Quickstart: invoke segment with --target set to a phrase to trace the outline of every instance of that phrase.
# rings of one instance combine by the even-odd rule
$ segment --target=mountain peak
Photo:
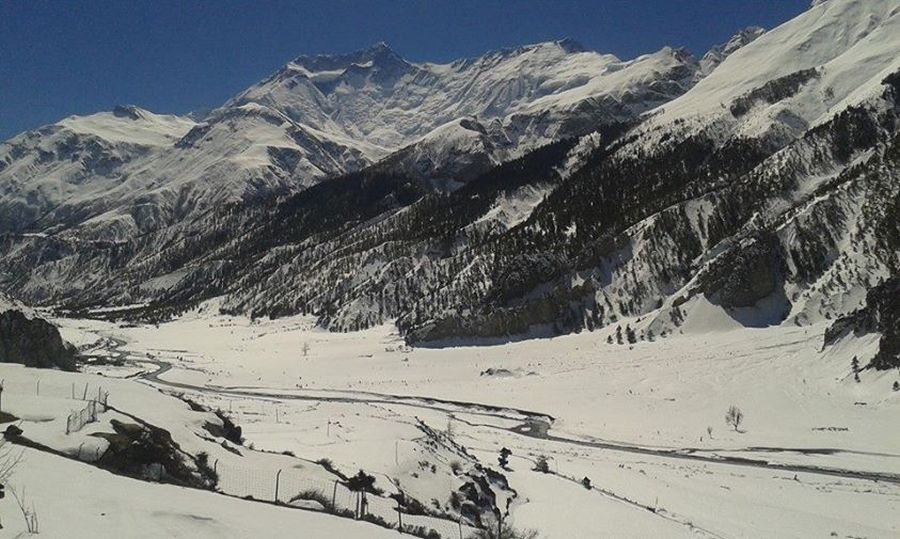
[[[400,57],[386,42],[382,41],[366,48],[343,54],[300,55],[292,63],[313,72],[345,70],[353,66],[363,67],[409,65],[404,58]]]
[[[384,41],[380,41],[370,46],[367,50],[376,53],[393,52],[389,45]]]
[[[567,37],[562,39],[555,42],[560,48],[569,53],[574,53],[585,52],[589,50],[578,41],[569,37]]]
[[[139,120],[144,119],[151,113],[141,108],[134,105],[116,105],[112,111],[113,115],[120,118],[128,118],[132,120]]]
[[[713,47],[706,53],[700,61],[700,69],[697,74],[696,79],[698,81],[706,76],[710,73],[729,56],[741,48],[751,43],[761,36],[765,33],[765,29],[757,26],[750,26],[741,30],[735,34],[725,43],[720,44]]]

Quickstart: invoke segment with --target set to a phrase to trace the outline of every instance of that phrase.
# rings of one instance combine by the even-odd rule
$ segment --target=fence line
[[[404,533],[411,533],[436,539],[466,539],[474,529],[460,522],[427,515],[414,515],[404,512],[397,500],[391,497],[369,493],[364,494],[350,490],[342,480],[311,477],[295,468],[284,468],[273,470],[263,470],[240,466],[230,462],[215,460],[213,467],[219,478],[218,489],[227,494],[263,501],[298,506],[313,506],[326,512],[359,520],[368,520]]]
[[[89,401],[83,409],[70,413],[67,419],[66,434],[69,434],[80,431],[86,424],[97,422],[98,413],[102,413],[108,411],[108,392],[99,387],[96,398]],[[85,386],[84,396],[87,394],[87,386]],[[72,390],[74,394],[74,384]]]

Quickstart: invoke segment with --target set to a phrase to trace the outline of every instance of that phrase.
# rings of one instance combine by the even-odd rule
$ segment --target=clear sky
[[[252,0],[180,0],[92,0],[86,1],[0,0],[0,140],[67,116],[110,109],[117,104],[134,104],[155,112],[180,113],[217,106],[236,93],[268,75],[299,54],[348,52],[382,41],[411,61],[443,61],[479,55],[489,50],[569,37],[590,48],[626,59],[670,45],[685,47],[699,55],[745,26],[754,25],[772,28],[805,10],[811,0],[325,0],[318,1]]]

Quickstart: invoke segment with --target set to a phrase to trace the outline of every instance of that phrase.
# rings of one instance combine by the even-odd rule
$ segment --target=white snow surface
[[[879,89],[883,77],[900,67],[900,0],[831,0],[813,6],[810,10],[766,33],[731,54],[711,73],[684,95],[654,111],[648,128],[682,119],[708,121],[728,113],[727,108],[736,98],[762,86],[768,82],[805,69],[819,69],[820,77],[805,84],[795,96],[756,111],[743,120],[749,135],[758,135],[776,121],[780,112],[788,111],[802,122],[804,128],[829,118],[837,111],[863,100]]]
[[[217,315],[212,305],[160,326],[121,327],[98,321],[58,320],[65,337],[84,343],[90,334],[124,339],[131,358],[152,357],[174,364],[161,378],[199,388],[178,390],[209,406],[229,410],[257,449],[292,452],[306,461],[327,457],[343,470],[362,468],[375,473],[382,487],[397,482],[419,497],[444,500],[459,481],[448,468],[453,456],[430,450],[415,422],[449,433],[482,465],[496,468],[499,447],[512,448],[511,469],[503,472],[518,495],[511,504],[511,523],[520,528],[533,528],[546,538],[598,537],[802,537],[837,536],[895,537],[900,529],[900,487],[895,483],[702,461],[587,445],[598,442],[716,458],[737,457],[774,463],[900,475],[900,444],[892,429],[900,406],[900,394],[890,391],[896,372],[863,372],[859,384],[853,381],[849,360],[857,354],[865,364],[878,336],[853,337],[822,351],[823,325],[758,329],[733,328],[726,313],[709,304],[677,335],[631,346],[607,345],[610,330],[499,345],[425,349],[408,349],[390,325],[345,335],[314,329],[312,319],[298,317],[265,322]],[[133,379],[112,380],[134,371],[100,367],[107,376],[40,373],[48,396],[57,385],[66,393],[71,375],[111,388],[110,402],[168,428],[189,452],[211,448],[192,435],[197,421],[180,401],[172,401]],[[523,424],[515,410],[529,410],[554,416],[551,432],[563,442],[529,437],[506,430]],[[26,395],[33,386],[18,367],[2,367],[5,378],[19,381],[18,399],[3,402],[36,421],[56,408],[47,404],[31,413]],[[183,498],[158,501],[159,513],[145,518],[148,531],[165,529],[168,514]],[[24,426],[45,443],[66,444],[51,421]],[[229,538],[232,519],[203,504],[210,526]],[[734,403],[746,416],[739,433],[723,423],[724,411]],[[279,466],[261,453],[243,462],[265,475]],[[34,489],[37,507],[58,507],[58,493]],[[17,481],[43,483],[42,466],[17,472]],[[539,454],[549,457],[552,475],[531,471]],[[434,400],[488,404],[504,412],[476,409]],[[233,506],[233,514],[255,515],[255,504]],[[170,488],[127,482],[148,493]],[[95,503],[79,496],[66,504],[81,507]],[[578,482],[588,476],[597,490],[587,490]],[[436,473],[421,467],[422,460],[438,465]],[[228,452],[212,448],[211,457],[227,458]]]

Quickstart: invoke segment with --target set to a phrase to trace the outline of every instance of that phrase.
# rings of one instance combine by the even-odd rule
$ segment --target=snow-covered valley
[[[131,105],[64,119],[0,142],[0,528],[5,537],[99,538],[142,537],[238,538],[259,537],[485,539],[900,537],[900,0],[815,0],[804,12],[767,30],[751,25],[702,55],[673,45],[625,59],[560,38],[437,63],[407,60],[383,43],[345,53],[297,56],[215,108],[183,115],[159,114]]]
[[[94,320],[58,319],[64,336],[94,355],[121,358],[121,366],[86,367],[83,375],[2,366],[3,410],[18,416],[29,439],[90,462],[105,445],[85,432],[106,432],[114,414],[129,414],[169,431],[184,451],[215,459],[221,493],[273,501],[274,474],[285,468],[279,500],[283,503],[311,484],[324,492],[335,478],[313,462],[324,459],[341,472],[367,471],[386,492],[400,492],[434,507],[433,517],[406,516],[448,537],[457,537],[460,515],[449,501],[475,464],[501,472],[508,482],[509,522],[549,538],[679,536],[722,537],[895,537],[900,526],[900,442],[894,429],[900,406],[900,393],[890,389],[897,372],[864,373],[862,383],[853,381],[850,360],[867,341],[822,352],[823,327],[690,331],[654,342],[632,345],[608,344],[604,332],[492,345],[433,349],[408,347],[389,325],[346,335],[316,329],[311,318],[299,317],[270,321],[218,315],[208,306],[167,324],[132,326]],[[90,466],[28,449],[11,485],[23,485],[41,513],[43,532],[61,534],[66,516],[76,511],[89,521],[80,537],[103,537],[103,516],[90,511],[102,502],[89,494],[57,500],[46,490],[47,469],[64,469],[68,477],[95,476],[137,492],[116,504],[124,512],[138,511],[147,538],[175,530],[187,536],[243,537],[252,531],[258,511],[293,526],[325,526],[317,537],[328,537],[327,525],[351,538],[358,524],[252,502],[223,498],[221,504],[238,504],[247,515],[241,527],[228,524],[214,495],[113,477]],[[111,409],[80,433],[65,435],[64,415],[75,407],[68,399],[85,385],[108,390]],[[186,403],[170,395],[180,395],[212,410],[222,410],[243,428],[244,446],[215,443]],[[177,512],[128,505],[172,488],[186,505]],[[747,417],[736,430],[723,420],[729,405],[737,405]],[[370,510],[396,525],[391,505],[378,499],[370,502]],[[512,450],[507,470],[500,467],[497,459],[502,447]],[[380,537],[378,526],[368,525],[359,537]],[[547,462],[547,473],[535,470],[538,462]],[[17,524],[7,510],[3,523]]]

